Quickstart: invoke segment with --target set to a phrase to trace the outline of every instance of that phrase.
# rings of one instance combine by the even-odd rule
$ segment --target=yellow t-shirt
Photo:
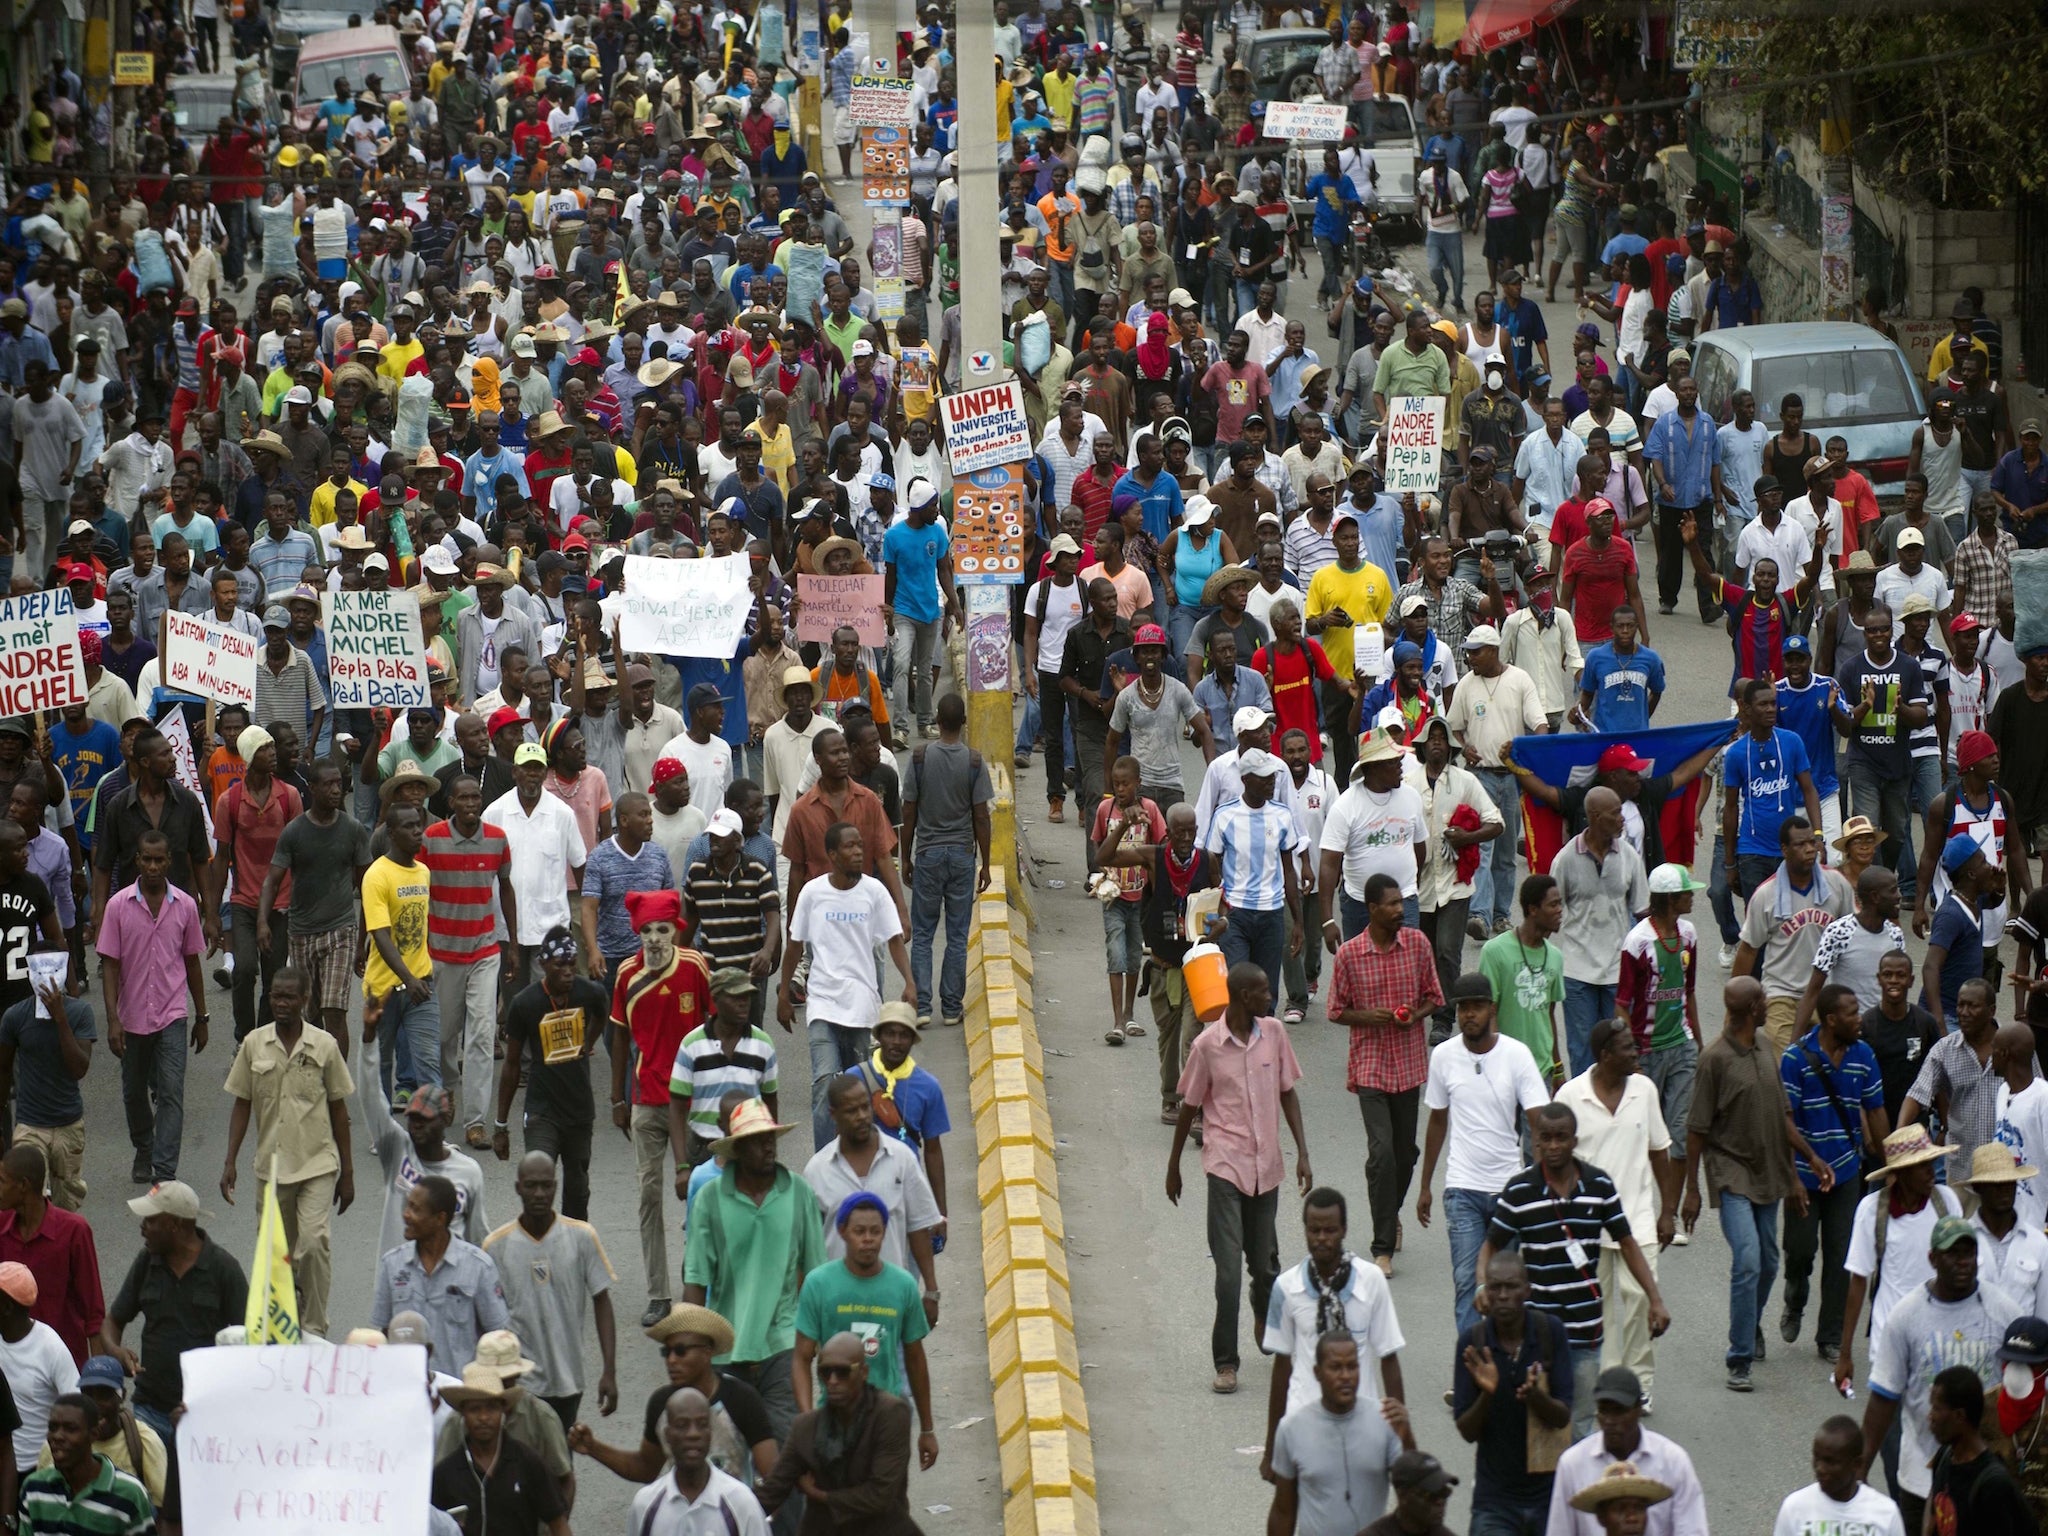
[[[336,520],[334,506],[336,497],[343,488],[353,491],[359,502],[367,493],[367,486],[350,478],[344,486],[337,486],[329,479],[324,479],[312,492],[309,499],[308,519],[311,525],[316,528],[332,525]]]
[[[422,862],[402,867],[387,856],[376,859],[364,876],[360,886],[365,933],[387,927],[403,961],[412,975],[423,979],[431,974],[427,935],[430,872]],[[370,941],[364,975],[365,992],[384,997],[399,987],[398,977],[385,962],[374,941]]]
[[[775,482],[784,495],[788,495],[791,475],[796,463],[789,426],[785,421],[772,435],[763,435],[762,468]]]
[[[1341,607],[1355,623],[1379,623],[1385,628],[1393,601],[1393,589],[1387,575],[1372,562],[1363,560],[1357,569],[1346,573],[1335,562],[1314,573],[1308,589],[1305,612],[1310,619]],[[1334,670],[1341,679],[1353,676],[1353,631],[1347,626],[1335,626],[1325,629],[1317,636]]]
[[[1057,127],[1071,124],[1074,92],[1080,77],[1076,75],[1062,79],[1057,71],[1048,71],[1041,82],[1048,121]]]
[[[1953,355],[1952,337],[1944,337],[1932,350],[1926,377],[1929,384],[1936,384],[1948,373],[1958,365]],[[1989,358],[1989,349],[1981,339],[1973,339],[1971,350],[1984,355],[1988,368]]]
[[[412,342],[399,344],[395,339],[387,341],[380,350],[380,359],[377,371],[380,376],[399,383],[403,380],[410,362],[424,356],[424,344],[416,337]]]

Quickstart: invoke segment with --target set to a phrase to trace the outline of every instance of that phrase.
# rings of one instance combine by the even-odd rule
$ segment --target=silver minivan
[[[1914,431],[1925,415],[1920,388],[1901,348],[1882,334],[1860,324],[1840,322],[1769,324],[1708,332],[1691,342],[1692,372],[1700,387],[1699,405],[1719,424],[1731,421],[1733,393],[1746,388],[1755,395],[1758,419],[1775,430],[1783,397],[1794,393],[1802,399],[1804,428],[1823,441],[1834,435],[1846,439],[1850,465],[1863,474],[1881,499],[1901,497]]]

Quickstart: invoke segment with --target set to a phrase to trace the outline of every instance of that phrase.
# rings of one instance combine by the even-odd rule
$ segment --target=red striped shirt
[[[436,964],[468,964],[497,956],[495,895],[499,876],[510,864],[509,842],[501,828],[482,821],[474,837],[462,838],[446,819],[427,828],[420,858],[430,872],[428,943],[430,956]]]

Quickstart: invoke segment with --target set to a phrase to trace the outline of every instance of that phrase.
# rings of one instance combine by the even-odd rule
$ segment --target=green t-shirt
[[[1675,948],[1658,939],[1652,947],[1657,969],[1656,989],[1653,995],[1650,1050],[1659,1050],[1678,1045],[1687,1035],[1685,1002],[1688,978],[1688,944],[1682,941]]]
[[[821,1344],[841,1332],[853,1332],[865,1342],[870,1383],[883,1391],[908,1398],[902,1354],[906,1344],[920,1341],[931,1330],[923,1308],[921,1285],[907,1270],[884,1261],[880,1273],[865,1278],[852,1273],[842,1259],[818,1266],[806,1276],[798,1301],[796,1332]]]
[[[1545,940],[1540,951],[1528,949],[1512,930],[1489,939],[1481,950],[1479,969],[1492,983],[1496,999],[1496,1015],[1500,1032],[1524,1043],[1535,1057],[1539,1068],[1547,1073],[1558,1057],[1550,1010],[1564,998],[1563,957],[1557,945]]]

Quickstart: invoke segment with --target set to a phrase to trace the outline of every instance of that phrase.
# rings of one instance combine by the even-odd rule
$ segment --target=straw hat
[[[1373,730],[1361,735],[1357,756],[1354,761],[1353,777],[1358,769],[1370,763],[1385,761],[1397,761],[1407,755],[1407,751],[1391,730]]]
[[[469,1403],[490,1401],[500,1403],[508,1409],[516,1404],[523,1395],[522,1388],[504,1386],[500,1373],[487,1366],[473,1362],[463,1368],[461,1386],[442,1387],[437,1394],[443,1403],[458,1411]]]
[[[477,1340],[474,1364],[488,1369],[501,1377],[514,1374],[523,1375],[538,1369],[536,1362],[523,1356],[520,1339],[509,1329],[499,1329],[486,1332]]]
[[[1892,1131],[1884,1140],[1884,1166],[1878,1177],[1885,1177],[1905,1168],[1933,1161],[1939,1157],[1959,1152],[1961,1147],[1935,1144],[1921,1122]]]
[[[644,386],[650,389],[658,389],[677,373],[682,371],[680,365],[664,357],[650,360],[637,370],[635,377]]]
[[[817,569],[822,573],[827,555],[839,549],[847,549],[853,552],[856,560],[864,558],[864,547],[855,540],[839,536],[835,536],[826,540],[813,550],[813,562]]]
[[[424,772],[418,763],[410,758],[400,762],[396,772],[382,781],[378,787],[380,803],[388,804],[398,790],[411,785],[424,785],[431,789],[438,787],[438,780]]]
[[[1673,1497],[1671,1488],[1655,1479],[1639,1474],[1631,1462],[1624,1461],[1611,1464],[1600,1478],[1569,1499],[1572,1507],[1583,1512],[1594,1512],[1608,1502],[1625,1499],[1641,1500],[1649,1504],[1661,1503]]]
[[[375,548],[361,524],[353,524],[341,529],[336,536],[335,542],[337,549],[347,551],[368,552]]]
[[[241,446],[247,451],[262,451],[271,453],[282,459],[289,460],[291,456],[291,449],[275,431],[264,430],[259,432],[252,437],[241,440]]]
[[[717,1312],[705,1306],[681,1303],[672,1305],[666,1315],[645,1330],[648,1337],[656,1342],[665,1343],[676,1336],[687,1334],[709,1339],[714,1356],[724,1354],[732,1350],[736,1334],[730,1322]]]
[[[1855,838],[1867,835],[1874,835],[1880,843],[1888,840],[1888,834],[1864,816],[1854,816],[1845,821],[1840,834],[1832,843],[1832,847],[1838,851],[1846,851],[1846,845]]]
[[[1978,1146],[1972,1154],[1971,1171],[1965,1183],[1972,1185],[1991,1183],[2016,1183],[2033,1177],[2040,1171],[2035,1167],[2021,1164],[2011,1149],[2002,1143],[1987,1142]]]
[[[751,1099],[737,1106],[733,1114],[728,1135],[712,1143],[711,1151],[716,1155],[730,1155],[738,1141],[751,1136],[772,1134],[778,1136],[787,1134],[796,1127],[777,1122],[761,1099]]]
[[[529,435],[536,440],[543,440],[572,430],[553,409],[542,412],[536,419]]]
[[[1259,579],[1258,573],[1251,568],[1241,565],[1224,565],[1210,575],[1205,582],[1201,597],[1203,607],[1213,607],[1221,601],[1221,596],[1226,589],[1240,584],[1248,586],[1256,584]]]

